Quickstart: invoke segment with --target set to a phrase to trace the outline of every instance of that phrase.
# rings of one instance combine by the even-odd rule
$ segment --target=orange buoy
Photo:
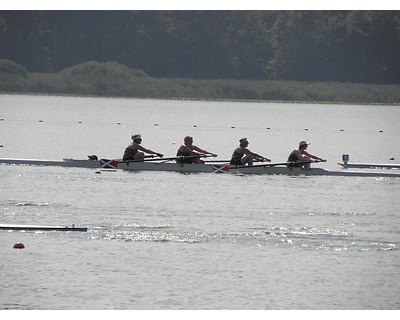
[[[18,249],[22,249],[26,247],[20,242],[16,242],[18,243],[15,243],[13,248]]]

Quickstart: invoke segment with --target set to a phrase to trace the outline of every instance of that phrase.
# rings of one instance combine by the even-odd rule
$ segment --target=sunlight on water
[[[96,169],[0,165],[0,215],[2,224],[56,225],[88,227],[87,232],[33,231],[0,231],[1,278],[0,309],[130,309],[135,310],[158,309],[324,309],[399,309],[400,213],[400,179],[320,176],[304,177],[221,174],[179,174],[171,172],[141,172],[103,171],[96,173]],[[250,149],[278,161],[284,161],[302,138],[310,142],[309,152],[328,159],[321,167],[339,170],[337,163],[346,152],[354,162],[386,163],[394,156],[392,163],[400,163],[398,151],[400,108],[396,106],[364,106],[212,102],[24,96],[1,95],[0,103],[1,158],[83,159],[92,154],[111,159],[121,156],[133,133],[142,133],[145,147],[174,156],[185,135],[192,134],[197,145],[220,155],[218,159],[229,159],[240,138],[248,136]],[[15,242],[23,242],[25,249],[13,249]]]

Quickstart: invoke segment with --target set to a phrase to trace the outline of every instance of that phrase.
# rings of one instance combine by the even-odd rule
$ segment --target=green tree
[[[1,27],[0,38],[1,43],[0,50],[0,57],[12,60],[27,67],[29,71],[33,72],[38,71],[42,71],[46,72],[51,71],[51,61],[50,52],[47,43],[51,34],[49,29],[47,28],[46,13],[42,11],[0,11],[0,23]]]
[[[347,24],[349,35],[350,47],[357,56],[357,60],[353,61],[355,66],[352,71],[358,76],[354,80],[359,82],[378,83],[399,83],[400,77],[400,12],[396,11],[354,11],[349,14]]]

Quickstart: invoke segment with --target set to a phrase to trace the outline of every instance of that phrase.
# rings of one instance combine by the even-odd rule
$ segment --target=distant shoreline
[[[400,102],[396,103],[367,102],[351,102],[341,101],[343,102],[336,101],[332,102],[328,101],[302,101],[280,100],[262,100],[240,99],[212,99],[190,98],[186,98],[150,97],[146,97],[114,96],[86,95],[73,94],[57,93],[43,93],[21,92],[0,92],[0,95],[19,95],[42,96],[56,97],[89,98],[114,99],[128,99],[151,100],[161,100],[184,101],[193,101],[226,102],[237,102],[260,103],[289,104],[311,104],[334,105],[371,105],[400,106]]]

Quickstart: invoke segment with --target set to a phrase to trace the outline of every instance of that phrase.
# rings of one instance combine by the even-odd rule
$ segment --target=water
[[[105,172],[97,175],[93,169],[0,165],[0,223],[87,226],[89,232],[42,232],[0,231],[1,276],[0,309],[44,309],[201,310],[322,310],[399,309],[400,278],[399,231],[400,179],[343,177],[242,176],[235,175],[187,174],[160,172]],[[192,134],[200,147],[219,154],[219,159],[228,159],[239,138],[246,135],[250,141],[249,149],[282,162],[301,139],[311,141],[309,151],[329,160],[320,167],[336,169],[343,153],[348,153],[353,162],[388,163],[391,156],[399,160],[400,108],[392,106],[355,106],[143,100],[1,95],[0,104],[0,157],[59,159],[64,157],[85,158],[89,153],[102,157],[121,157],[132,133],[142,133],[144,146],[173,157],[185,135]],[[12,249],[17,241],[24,243],[25,250]]]

